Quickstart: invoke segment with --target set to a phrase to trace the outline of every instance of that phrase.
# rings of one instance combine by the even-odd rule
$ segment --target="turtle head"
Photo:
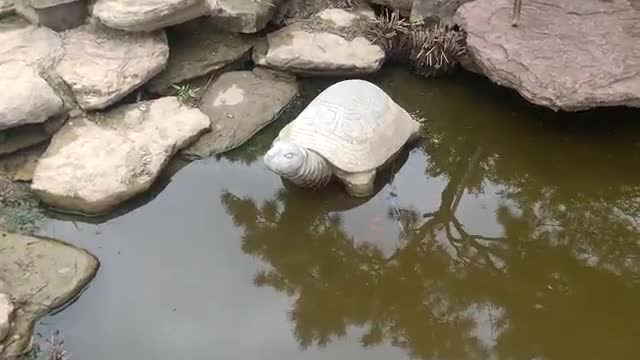
[[[277,141],[272,146],[268,152],[264,155],[264,163],[270,170],[281,176],[288,177],[295,177],[300,172],[304,165],[307,158],[307,152],[303,147],[293,143],[284,141]]]

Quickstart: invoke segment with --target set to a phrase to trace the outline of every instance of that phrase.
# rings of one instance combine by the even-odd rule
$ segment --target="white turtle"
[[[402,108],[398,105],[381,89],[372,83],[361,80],[345,80],[332,85],[317,96],[301,113],[296,119],[282,129],[271,148],[264,156],[264,163],[270,170],[302,187],[318,188],[326,185],[334,175],[344,183],[349,194],[359,197],[372,195],[376,171],[389,162],[401,149],[404,145],[418,136],[420,125]]]

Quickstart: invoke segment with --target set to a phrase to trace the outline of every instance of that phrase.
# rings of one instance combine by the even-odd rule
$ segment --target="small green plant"
[[[191,103],[197,99],[197,94],[200,89],[198,88],[192,88],[190,84],[178,85],[173,84],[172,87],[175,91],[175,94],[182,103]]]
[[[32,345],[30,349],[19,358],[21,360],[67,360],[71,357],[64,348],[64,342],[60,330],[56,330],[41,344],[36,343]]]

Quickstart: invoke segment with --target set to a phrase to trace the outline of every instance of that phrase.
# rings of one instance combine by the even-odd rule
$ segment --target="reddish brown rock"
[[[530,102],[557,110],[574,111],[603,106],[623,106],[640,107],[640,12],[632,7],[628,1],[566,0],[559,2],[546,2],[539,0],[528,0],[524,2],[520,27],[511,27],[512,0],[477,0],[461,6],[453,19],[468,32],[468,53],[479,71],[496,83],[514,89]]]

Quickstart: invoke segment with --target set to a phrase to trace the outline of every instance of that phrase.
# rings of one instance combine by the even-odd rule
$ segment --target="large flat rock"
[[[166,36],[163,31],[146,33],[127,33],[95,24],[88,24],[64,33],[63,41],[64,53],[56,68],[59,75],[70,88],[79,106],[87,110],[93,110],[102,109],[118,101],[145,83],[163,70],[166,65],[169,55],[169,50]]]
[[[559,2],[547,2],[539,0],[525,0],[520,25],[517,29],[510,26],[513,2],[509,0],[477,0],[461,6],[453,19],[467,31],[468,52],[478,70],[498,84],[514,89],[530,102],[551,108],[573,111],[605,106],[640,106],[640,12],[632,7],[628,1],[566,0]]]
[[[217,6],[213,7],[211,15],[220,28],[231,32],[250,33],[255,33],[265,28],[268,23],[276,12],[277,8],[284,0],[217,0]]]
[[[42,123],[54,116],[60,115],[63,111],[63,102],[55,93],[45,80],[39,75],[35,69],[21,62],[9,62],[11,63],[0,64],[0,87],[12,90],[6,92],[0,100],[0,131],[29,124]]]
[[[147,88],[156,93],[162,93],[172,85],[204,75],[244,58],[249,58],[250,51],[255,43],[255,37],[248,35],[238,34],[221,31],[213,27],[211,19],[204,17],[172,28],[168,33],[170,52],[168,63],[165,70],[148,83]]]
[[[212,131],[205,134],[196,142],[182,152],[187,155],[201,158],[231,150],[243,144],[260,130],[277,118],[278,115],[298,93],[298,87],[295,77],[256,67],[253,71],[243,71],[229,72],[222,75],[211,84],[201,100],[200,109],[210,118]]]
[[[10,358],[23,351],[30,341],[34,322],[48,313],[64,305],[76,297],[88,284],[93,278],[99,266],[98,260],[93,256],[85,251],[53,239],[15,234],[0,230],[0,249],[2,249],[2,261],[0,261],[0,281],[4,282],[9,294],[14,298],[14,303],[21,305],[15,310],[13,324],[3,342],[0,342],[0,359]]]
[[[215,0],[97,0],[93,8],[93,15],[106,25],[113,28],[128,31],[152,31],[178,24],[194,19],[207,14],[211,11],[209,2],[215,3]]]
[[[385,53],[379,46],[371,44],[365,36],[367,18],[372,15],[363,12],[351,13],[342,9],[328,9],[306,20],[297,22],[267,35],[266,42],[259,45],[254,51],[254,60],[257,64],[279,70],[289,71],[293,73],[315,75],[356,75],[373,73],[380,69],[385,59]]]
[[[123,106],[105,113],[97,114],[91,119],[80,117],[70,119],[53,138],[49,147],[38,163],[33,176],[32,190],[46,203],[57,208],[92,215],[105,214],[123,202],[147,190],[157,178],[160,172],[175,153],[192,142],[201,134],[210,128],[210,120],[199,110],[185,106],[174,97],[167,97],[156,100]]]

